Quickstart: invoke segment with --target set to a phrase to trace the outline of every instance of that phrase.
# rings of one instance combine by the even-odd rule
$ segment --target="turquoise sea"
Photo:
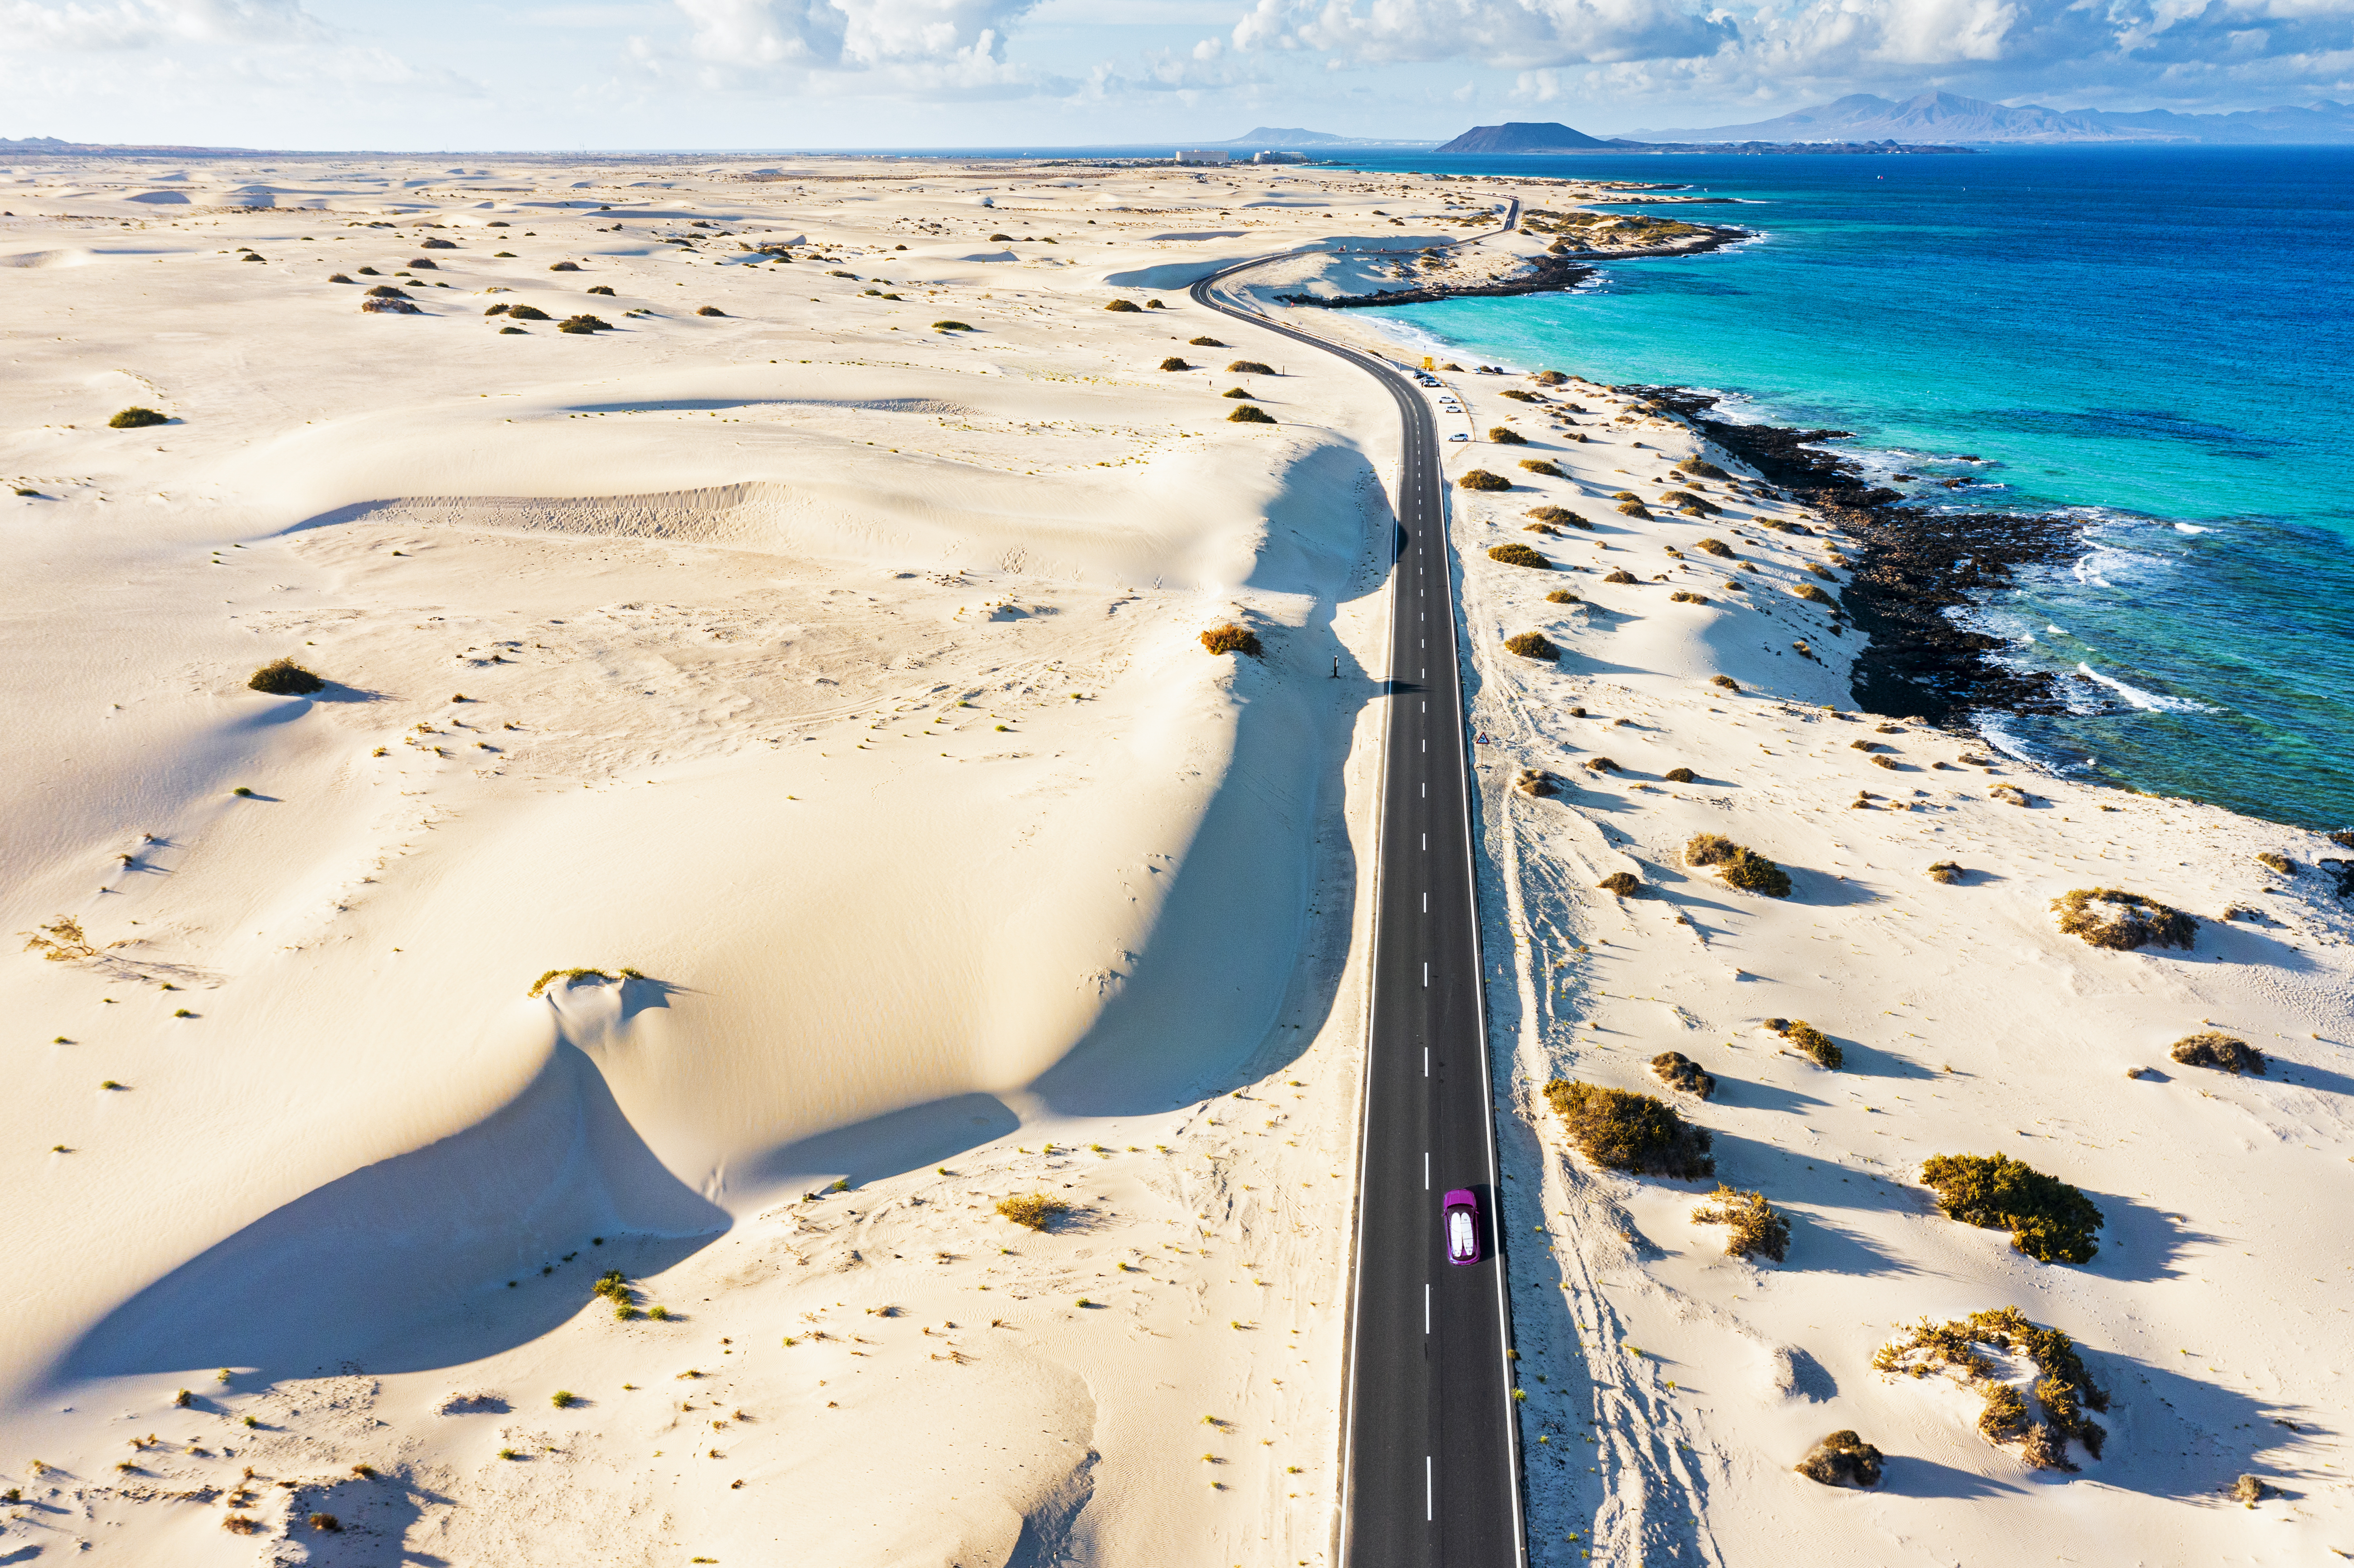
[[[2078,520],[2085,549],[2073,563],[2031,574],[1978,613],[2024,662],[2067,675],[2072,712],[2052,716],[1985,715],[1989,739],[2048,767],[2312,828],[2354,821],[2354,148],[2065,149],[1929,156],[1599,155],[1555,159],[1373,158],[1361,166],[1477,174],[1543,174],[1671,183],[1741,202],[1688,215],[1752,228],[1760,238],[1710,256],[1610,262],[1577,292],[1457,301],[1378,312],[1390,332],[1442,344],[1451,357],[1723,391],[1730,418],[1855,431],[1840,447],[1876,479],[1908,471],[1923,504],[2065,511]],[[1955,493],[1933,481],[1965,472],[1996,482]]]

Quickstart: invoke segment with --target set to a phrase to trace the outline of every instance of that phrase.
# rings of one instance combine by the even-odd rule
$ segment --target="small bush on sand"
[[[2021,1442],[2023,1458],[2037,1467],[2073,1471],[2065,1446],[2073,1439],[2098,1458],[2107,1433],[2084,1413],[2108,1409],[2108,1395],[2094,1383],[2068,1335],[2033,1324],[2017,1308],[2004,1308],[1939,1324],[1925,1319],[1914,1330],[1876,1351],[1872,1363],[1877,1371],[1921,1378],[1947,1370],[1985,1401],[1978,1426],[1991,1443]],[[1996,1365],[1979,1349],[1987,1345],[2028,1359],[2039,1373],[2032,1389],[2043,1419],[2035,1421],[2017,1388],[1998,1377]]]
[[[998,1201],[994,1206],[997,1213],[1013,1223],[1034,1231],[1044,1231],[1058,1217],[1069,1211],[1068,1203],[1042,1192],[1008,1196]]]
[[[1827,1070],[1837,1071],[1843,1065],[1843,1053],[1840,1047],[1826,1034],[1802,1020],[1767,1020],[1767,1026],[1796,1048]]]
[[[1728,675],[1719,674],[1711,677],[1709,683],[1714,687],[1736,693],[1741,689],[1737,681]]]
[[[1539,798],[1549,798],[1556,793],[1559,780],[1548,771],[1533,768],[1523,768],[1516,774],[1515,786],[1522,793]]]
[[[499,328],[499,335],[528,335],[526,329],[517,326],[508,325]]]
[[[2098,1252],[2094,1234],[2105,1223],[2098,1210],[2078,1189],[2000,1153],[1993,1156],[1939,1155],[1924,1161],[1922,1179],[1935,1193],[1946,1215],[1978,1227],[2010,1231],[2014,1249],[2042,1262],[2086,1263]]]
[[[343,1528],[337,1517],[330,1512],[312,1512],[308,1517],[308,1523],[313,1531],[324,1532],[339,1532]]]
[[[1693,476],[1706,479],[1725,480],[1730,476],[1720,466],[1693,456],[1676,464],[1678,471]]]
[[[2192,916],[2139,895],[2115,888],[2075,889],[2052,901],[2052,907],[2059,916],[2059,928],[2063,934],[2075,935],[2094,947],[2130,951],[2147,946],[2193,948],[2197,924]]]
[[[1573,513],[1560,506],[1548,504],[1531,509],[1524,514],[1541,523],[1574,526],[1592,530],[1593,524]]]
[[[1850,1428],[1831,1433],[1813,1446],[1796,1466],[1797,1472],[1820,1484],[1866,1489],[1878,1486],[1881,1479],[1883,1457],[1876,1447],[1865,1442]]]
[[[566,319],[558,324],[558,332],[578,334],[592,334],[598,332],[614,330],[610,324],[591,314],[579,314]]]
[[[1222,347],[1226,345],[1214,338],[1204,335],[1189,339],[1189,346]]]
[[[1262,646],[1254,630],[1236,624],[1227,623],[1204,631],[1199,635],[1203,646],[1213,654],[1234,652],[1257,657],[1262,655]]]
[[[1694,782],[1695,775],[1690,768],[1679,766],[1667,771],[1662,777],[1665,781],[1681,783]]]
[[[1190,370],[1193,367],[1182,357],[1171,356],[1165,358],[1160,363],[1159,369],[1167,372]]]
[[[1123,299],[1117,299],[1108,302],[1103,308],[1108,311],[1118,313],[1140,313],[1140,307],[1129,301]]]
[[[1546,602],[1557,604],[1567,604],[1579,602],[1578,596],[1570,590],[1564,588],[1556,588],[1547,593],[1545,597]]]
[[[590,295],[615,296],[615,291],[612,287],[604,285],[597,285],[588,288],[586,292]]]
[[[1247,360],[1238,360],[1228,364],[1227,373],[1243,374],[1275,375],[1275,371],[1268,366],[1261,362]]]
[[[1517,401],[1532,403],[1542,401],[1538,397],[1523,389],[1518,388],[1508,388],[1498,394],[1502,397]]]
[[[1557,1078],[1546,1085],[1543,1094],[1564,1123],[1572,1142],[1596,1164],[1611,1170],[1688,1180],[1713,1174],[1710,1132],[1686,1123],[1672,1108],[1651,1096]]]
[[[705,317],[725,317],[727,313],[721,309],[715,306],[706,305],[698,308],[695,313],[699,316]]]
[[[1640,501],[1632,499],[1617,503],[1616,510],[1622,514],[1643,520],[1649,520],[1652,515]]]
[[[1550,660],[1557,657],[1559,651],[1543,633],[1532,630],[1517,634],[1506,640],[1504,645],[1507,651],[1516,655],[1535,660]]]
[[[578,1396],[569,1390],[557,1390],[551,1396],[551,1402],[554,1406],[560,1409],[570,1408],[578,1400]]]
[[[1929,865],[1925,874],[1929,879],[1943,885],[1953,885],[1961,882],[1966,874],[1965,868],[1954,861],[1941,861]]]
[[[1606,756],[1596,756],[1586,759],[1584,765],[1589,771],[1599,773],[1615,773],[1620,771],[1619,766],[1611,758]]]
[[[1232,399],[1247,399],[1251,395],[1244,387],[1237,386],[1228,389],[1220,395],[1223,397]]]
[[[1690,865],[1716,866],[1728,885],[1771,897],[1787,897],[1792,889],[1788,875],[1773,862],[1715,833],[1703,832],[1694,836],[1686,845],[1685,861]]]
[[[1638,580],[1632,574],[1622,569],[1617,569],[1605,575],[1602,580],[1606,583],[1634,585]]]
[[[1756,1192],[1744,1192],[1722,1184],[1711,1195],[1709,1202],[1692,1212],[1694,1223],[1726,1224],[1732,1228],[1724,1251],[1731,1256],[1765,1256],[1779,1264],[1786,1259],[1790,1234],[1787,1220]]]
[[[222,1528],[234,1533],[242,1534],[254,1534],[264,1529],[261,1521],[250,1515],[232,1512],[222,1519]]]
[[[1457,482],[1459,488],[1479,492],[1498,492],[1511,489],[1511,481],[1486,470],[1475,469],[1463,473]]]
[[[578,983],[612,984],[615,978],[599,969],[586,968],[575,968],[564,969],[550,969],[537,979],[526,993],[528,997],[538,998],[553,984],[559,981],[567,986]]]
[[[1571,378],[1564,374],[1553,369],[1542,369],[1531,377],[1540,385],[1550,387],[1564,385]]]
[[[1487,434],[1490,440],[1494,444],[1527,445],[1527,439],[1517,431],[1506,426],[1490,427]]]
[[[483,313],[486,317],[506,313],[512,307],[508,302],[499,302],[487,307]]]
[[[566,260],[552,264],[549,269],[552,271],[578,271],[581,270],[578,263]]]
[[[943,320],[932,323],[932,330],[942,333],[970,332],[973,330],[969,323],[954,320]]]
[[[338,284],[352,284],[355,281],[353,278],[342,273],[332,274],[328,281],[332,283]]]
[[[1227,418],[1229,422],[1250,422],[1272,424],[1276,423],[1272,417],[1255,405],[1245,403],[1235,408]]]
[[[1796,597],[1806,601],[1836,607],[1837,602],[1832,596],[1815,584],[1806,583],[1794,586],[1789,591]]]
[[[544,311],[528,303],[511,304],[506,311],[512,320],[546,321],[553,319]]]
[[[38,927],[35,932],[19,934],[27,938],[24,951],[39,951],[46,961],[59,962],[76,961],[100,957],[102,950],[90,941],[79,921],[70,916],[60,916]]]
[[[1565,472],[1550,461],[1538,459],[1525,459],[1520,461],[1519,467],[1524,471],[1545,477],[1566,478]]]
[[[1488,552],[1490,558],[1503,564],[1540,570],[1551,570],[1552,564],[1545,556],[1529,546],[1516,541],[1491,546]]]
[[[2274,1494],[2276,1489],[2253,1474],[2242,1474],[2235,1480],[2228,1494],[2235,1501],[2251,1506]]]
[[[255,671],[247,683],[249,689],[270,694],[304,695],[322,690],[326,683],[322,678],[295,663],[291,657],[283,657]]]
[[[2170,1048],[2170,1058],[2179,1064],[2214,1069],[2237,1075],[2249,1074],[2264,1075],[2268,1064],[2264,1055],[2243,1041],[2217,1032],[2203,1032],[2181,1039]]]
[[[1712,1097],[1717,1081],[1698,1065],[1680,1052],[1670,1050],[1651,1058],[1650,1066],[1655,1075],[1672,1087],[1703,1099]]]
[[[1672,602],[1681,602],[1705,606],[1709,601],[1704,596],[1686,590],[1677,590],[1670,593],[1670,598]]]
[[[1621,897],[1631,897],[1639,895],[1643,885],[1638,877],[1631,873],[1621,871],[1606,877],[1596,885],[1601,889]]]
[[[2285,855],[2275,852],[2263,852],[2255,855],[2255,861],[2282,876],[2290,876],[2296,874],[2296,863]]]
[[[1712,537],[1702,539],[1696,543],[1695,547],[1714,556],[1729,558],[1734,555],[1732,549],[1722,541]]]

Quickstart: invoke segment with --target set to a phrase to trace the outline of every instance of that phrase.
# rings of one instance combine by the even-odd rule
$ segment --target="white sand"
[[[13,932],[69,914],[101,959],[0,964],[13,1089],[3,1248],[23,1288],[1,1353],[9,1508],[0,1544],[135,1562],[314,1561],[390,1552],[452,1562],[1321,1562],[1330,1542],[1394,429],[1386,395],[1335,362],[1191,306],[1183,283],[1219,261],[1319,239],[1416,246],[1501,189],[1237,169],[1211,176],[805,161],[746,181],[737,168],[299,161],[238,168],[21,164],[0,174],[12,567],[0,633],[16,692],[0,848]],[[1889,774],[1844,748],[1868,728],[1797,705],[1842,700],[1845,655],[1819,611],[1774,596],[1821,548],[1721,520],[1540,541],[1556,559],[1669,566],[1658,544],[1743,527],[1777,621],[1578,577],[1596,610],[1541,606],[1557,577],[1480,555],[1537,495],[1460,510],[1491,837],[1508,893],[1490,952],[1523,1119],[1508,1126],[1516,1181],[1545,1185],[1558,1261],[1515,1245],[1543,1561],[1637,1560],[1696,1510],[1705,1549],[1750,1562],[1978,1559],[2024,1529],[2160,1559],[2353,1546],[2318,1451],[2277,1416],[2329,1428],[2341,1340],[2306,1192],[2343,1182],[2344,926],[2314,876],[2269,899],[2246,856],[2277,847],[2309,864],[2317,846],[2203,809],[2027,782],[2049,805],[1989,805],[1979,774]],[[1968,1429],[1972,1401],[1863,1369],[1887,1323],[2015,1301],[2085,1345],[2115,1393],[2110,1457],[2054,1486]],[[1679,1043],[1724,1080],[1707,1123],[1727,1179],[1764,1188],[1797,1219],[1790,1260],[1763,1272],[1719,1258],[1682,1186],[1598,1175],[1563,1154],[1534,1087],[1561,1067],[1626,1087]],[[2042,1267],[1935,1215],[1912,1182],[1919,1156],[2014,1150],[2094,1192],[2110,1216],[2087,1268]],[[2059,938],[2041,911],[2064,888],[2100,881],[2176,902],[2265,904],[2274,924],[2202,928],[2192,957],[2116,955]],[[1681,430],[1658,426],[1557,451],[1530,407],[1493,400],[1502,378],[1459,378],[1480,430],[1511,415],[1580,479],[1542,496],[1654,493]],[[1752,842],[1798,874],[1773,906],[1665,868],[1699,826]],[[2267,1078],[2126,1080],[2203,1016],[2285,1065]],[[1787,1473],[1813,1436],[1852,1425],[1893,1455],[1884,1494],[1831,1494]],[[1566,771],[1606,748],[1631,771],[1554,801],[1505,796],[1530,761]],[[1803,1015],[1849,1044],[1850,1070],[1829,1079],[1753,1027]],[[481,313],[495,302],[595,313],[621,330],[520,335]],[[334,683],[314,701],[245,690],[267,660],[292,654]],[[1497,633],[1543,624],[1571,649],[1557,673],[1494,653]],[[1934,810],[1840,812],[1856,785],[1930,787]],[[1076,1206],[1034,1235],[989,1211],[1033,1189]],[[1195,633],[1229,619],[1257,630],[1264,662],[1210,657]],[[670,1320],[618,1322],[588,1292],[604,1268]],[[2213,1487],[2254,1468],[2291,1493],[2251,1515]],[[1553,1445],[1601,1421],[1610,1457],[1547,1470]],[[1240,380],[1281,423],[1235,426],[1216,393]],[[1608,870],[1667,883],[1623,909],[1589,885]],[[1940,853],[1999,879],[1941,888],[1918,878]],[[360,285],[392,282],[422,314],[368,315]],[[1638,791],[1671,757],[1721,781]],[[645,977],[525,991],[550,969]]]

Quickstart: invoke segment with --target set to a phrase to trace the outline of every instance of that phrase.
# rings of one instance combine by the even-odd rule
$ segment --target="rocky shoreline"
[[[1971,710],[2055,715],[2070,708],[2059,679],[2047,672],[2021,670],[2002,661],[2008,642],[1959,623],[1951,612],[1981,605],[2012,583],[2020,568],[2071,561],[2084,548],[2074,523],[2062,515],[1983,512],[1939,512],[1906,503],[1896,491],[1867,485],[1848,460],[1819,446],[1851,432],[1737,423],[1712,417],[1717,397],[1685,387],[1626,387],[1685,418],[1703,435],[1801,499],[1858,543],[1850,580],[1840,595],[1846,616],[1869,640],[1854,668],[1852,689],[1859,708],[1891,715],[1915,716],[1942,726],[1968,727]]]

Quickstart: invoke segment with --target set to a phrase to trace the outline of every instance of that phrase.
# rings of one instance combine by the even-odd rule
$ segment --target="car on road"
[[[1465,432],[1456,432],[1448,437],[1449,441],[1468,441],[1469,438]]]
[[[1445,1194],[1443,1205],[1443,1230],[1449,1264],[1465,1266],[1480,1261],[1479,1200],[1476,1193],[1468,1190],[1451,1190]]]

